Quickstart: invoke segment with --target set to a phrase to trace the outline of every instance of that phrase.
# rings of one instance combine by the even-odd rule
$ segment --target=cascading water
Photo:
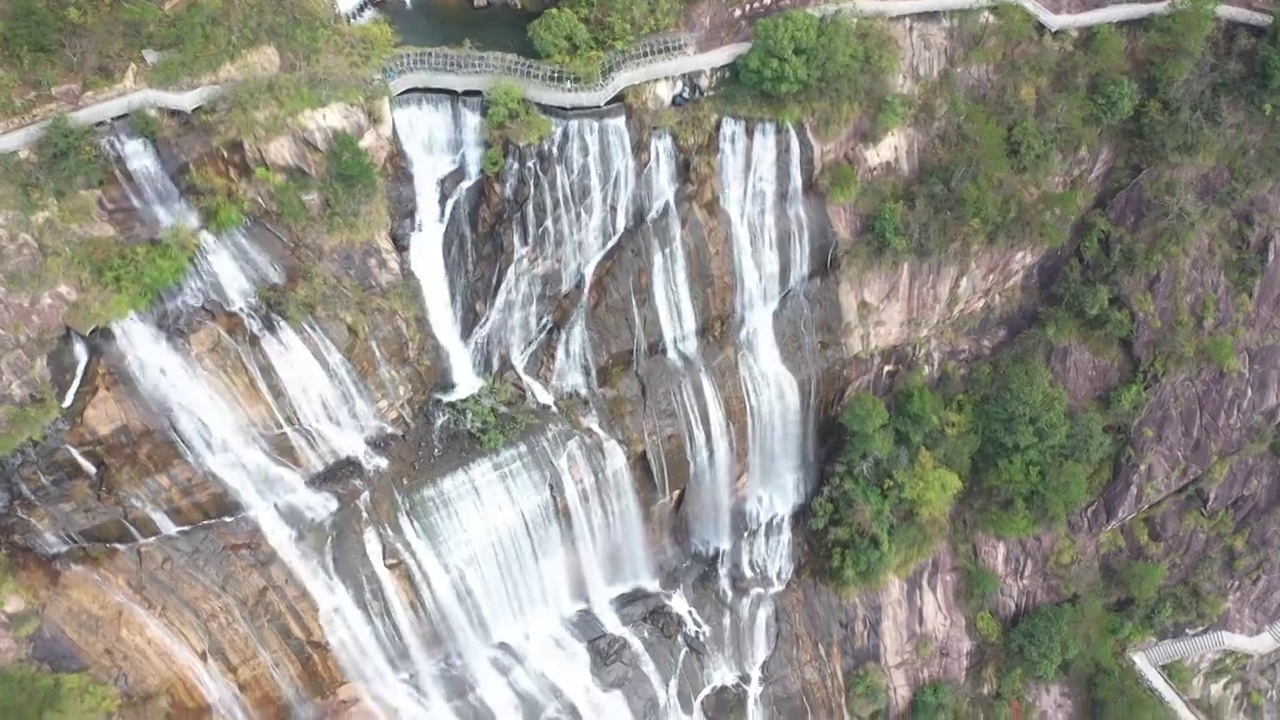
[[[410,261],[458,397],[473,393],[500,358],[509,359],[533,395],[545,405],[566,394],[589,394],[596,387],[588,320],[591,278],[604,255],[630,230],[649,247],[652,295],[665,359],[681,371],[671,391],[691,466],[685,511],[695,548],[713,556],[721,576],[716,617],[684,588],[658,596],[658,572],[625,451],[589,416],[577,432],[561,424],[410,491],[338,513],[336,498],[307,486],[307,475],[345,456],[377,465],[364,440],[383,427],[355,373],[316,325],[308,321],[292,326],[255,306],[256,287],[284,276],[246,233],[206,234],[144,140],[115,140],[110,144],[129,171],[121,177],[139,207],[161,225],[197,231],[202,249],[191,277],[165,301],[172,308],[218,301],[241,316],[249,342],[229,337],[250,380],[244,383],[268,408],[254,416],[184,341],[167,337],[151,318],[131,317],[114,324],[111,332],[140,393],[168,420],[188,460],[223,482],[315,603],[326,638],[344,673],[386,718],[682,718],[700,716],[700,696],[725,683],[747,686],[750,716],[761,716],[761,669],[772,648],[773,599],[793,571],[789,517],[807,492],[808,424],[798,383],[785,364],[772,323],[780,302],[807,277],[809,247],[796,133],[725,120],[720,135],[720,202],[729,224],[735,270],[738,361],[747,408],[746,467],[739,468],[723,400],[704,359],[677,202],[678,174],[674,144],[664,132],[652,137],[648,168],[638,173],[624,117],[558,119],[549,143],[511,158],[502,178],[512,202],[514,252],[488,311],[468,338],[460,308],[470,268],[451,268],[445,230],[479,176],[482,122],[476,107],[456,100],[425,98],[397,102],[394,121],[414,175],[418,214]],[[681,668],[695,653],[684,647],[660,668],[619,614],[621,594],[637,588],[667,603],[706,648],[701,685],[683,680]],[[600,686],[592,672],[598,659],[585,643],[604,633],[633,649],[634,665],[652,688],[652,704]],[[577,300],[560,325],[550,382],[543,386],[525,365],[553,330],[552,318],[566,297]],[[248,714],[217,678],[195,677],[219,717]],[[128,500],[164,534],[180,532],[162,511],[140,496]],[[745,496],[736,509],[733,479],[745,470]],[[281,675],[282,696],[297,697],[288,677]]]
[[[513,210],[514,260],[505,275],[493,307],[473,337],[477,355],[486,357],[490,367],[495,367],[500,356],[507,356],[536,400],[546,405],[553,404],[553,394],[525,370],[530,356],[549,330],[548,317],[556,300],[578,289],[583,299],[560,330],[550,388],[560,393],[589,393],[595,386],[585,305],[595,267],[626,230],[633,216],[636,170],[625,116],[615,114],[602,118],[575,118],[554,121],[552,137],[541,147],[509,163],[506,173],[508,196],[514,196],[519,185],[528,191],[529,201]]]
[[[808,268],[809,234],[803,205],[799,141],[792,129],[786,131],[790,161],[785,174],[785,189],[779,192],[778,131],[772,124],[757,124],[749,142],[746,123],[726,118],[720,131],[720,177],[721,205],[728,219],[734,250],[741,380],[746,400],[749,444],[747,473],[746,528],[732,559],[722,563],[722,593],[736,599],[736,612],[724,621],[722,640],[731,673],[748,675],[748,715],[761,716],[762,668],[773,648],[769,626],[773,619],[773,595],[785,587],[793,568],[790,515],[806,496],[808,477],[807,419],[796,380],[783,361],[774,328],[774,314],[784,295],[805,280]],[[732,591],[730,575],[735,573],[748,584],[745,595]]]
[[[651,141],[649,166],[646,173],[650,203],[648,230],[651,240],[654,299],[667,358],[685,370],[675,401],[690,466],[688,527],[695,546],[705,549],[725,549],[731,545],[731,515],[734,456],[731,433],[718,390],[700,356],[697,317],[689,287],[690,280],[675,199],[678,182],[674,142],[667,133],[656,133]]]
[[[483,383],[475,369],[453,298],[462,294],[459,288],[451,288],[451,273],[446,265],[445,236],[453,208],[471,184],[479,179],[483,121],[475,105],[438,96],[419,96],[397,101],[393,114],[395,127],[413,174],[416,199],[415,228],[410,241],[410,266],[420,286],[430,325],[443,350],[454,386],[451,397],[463,398],[479,390]],[[462,178],[448,194],[442,197],[442,183],[453,173],[461,173]]]
[[[87,345],[82,337],[77,333],[71,331],[73,355],[77,365],[71,382],[59,405],[64,409],[69,408],[74,401],[81,384],[90,359]]]

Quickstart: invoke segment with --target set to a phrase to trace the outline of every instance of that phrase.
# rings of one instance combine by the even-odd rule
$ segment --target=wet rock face
[[[250,519],[208,525],[126,550],[89,549],[90,563],[81,559],[62,571],[48,594],[42,654],[72,664],[76,658],[92,659],[94,667],[115,667],[121,674],[117,682],[129,696],[167,695],[175,708],[201,709],[206,704],[197,689],[201,671],[225,678],[239,687],[248,705],[269,718],[286,712],[293,700],[285,694],[291,690],[310,697],[324,696],[342,680],[328,650],[310,598],[268,548]]]

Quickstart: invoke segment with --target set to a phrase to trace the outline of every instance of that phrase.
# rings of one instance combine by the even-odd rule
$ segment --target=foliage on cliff
[[[597,76],[605,53],[625,49],[646,36],[673,29],[677,23],[685,0],[565,0],[546,12],[529,25],[528,34],[540,56],[587,77]]]
[[[491,176],[501,170],[507,144],[517,146],[538,144],[550,135],[552,128],[550,119],[539,112],[533,104],[524,99],[523,93],[516,85],[501,81],[490,88],[485,98],[485,127],[489,145],[483,157],[483,170]]]
[[[0,716],[10,720],[91,720],[111,717],[119,704],[117,693],[108,686],[98,683],[86,674],[53,674],[33,667],[20,665],[0,671]]]
[[[920,174],[912,178],[863,177],[858,193],[865,235],[881,258],[956,256],[973,247],[1066,244],[1056,279],[1040,300],[1038,319],[992,359],[936,380],[943,406],[963,415],[974,446],[967,470],[951,464],[965,484],[952,509],[951,539],[963,557],[975,532],[1012,536],[1036,534],[1046,553],[1049,605],[1000,625],[996,606],[984,604],[999,588],[997,575],[968,572],[983,681],[999,680],[999,701],[1019,701],[1031,681],[1069,681],[1089,703],[1089,717],[1158,717],[1163,707],[1139,682],[1124,652],[1138,643],[1215,622],[1223,610],[1223,594],[1243,577],[1256,581],[1249,527],[1232,518],[1232,504],[1215,510],[1205,498],[1231,459],[1215,458],[1200,477],[1172,468],[1173,475],[1190,476],[1181,492],[1138,484],[1136,499],[1116,500],[1116,456],[1133,469],[1147,435],[1161,433],[1167,416],[1142,419],[1152,398],[1178,384],[1226,380],[1243,373],[1260,345],[1253,306],[1271,242],[1280,135],[1271,116],[1280,86],[1280,34],[1215,23],[1208,6],[1182,3],[1174,14],[1132,26],[1097,28],[1072,37],[1044,34],[1020,12],[1001,10],[999,23],[966,25],[974,40],[966,68],[946,73],[919,97]],[[905,533],[885,485],[851,484],[846,459],[857,455],[859,433],[851,431],[833,478],[815,502],[816,540],[836,584],[861,583],[877,576],[863,570]],[[1110,514],[1149,507],[1158,488],[1164,501],[1098,537],[1063,521],[1093,499],[1089,527],[1096,527],[1095,510]],[[1263,426],[1240,454],[1265,454],[1275,431]],[[1197,428],[1194,440],[1213,445],[1218,432]],[[1197,547],[1190,557],[1178,557],[1164,543]],[[888,425],[899,411],[896,399],[887,403]]]
[[[341,19],[326,0],[189,0],[166,12],[158,2],[86,3],[73,0],[0,0],[0,117],[16,114],[48,99],[43,93],[60,84],[77,83],[85,90],[95,90],[118,80],[131,65],[138,73],[137,81],[156,86],[184,85],[207,75],[255,47],[271,44],[281,52],[287,73],[309,73],[320,79],[373,77],[395,45],[394,32],[380,19],[354,26]],[[164,55],[153,67],[143,61],[142,49],[157,50]]]
[[[488,452],[498,451],[513,444],[527,427],[534,423],[535,418],[531,410],[521,403],[516,393],[511,386],[503,384],[497,385],[488,384],[475,394],[449,405],[449,414],[454,424],[469,433],[482,450]]]
[[[728,88],[721,102],[728,112],[777,118],[789,122],[811,119],[824,134],[848,127],[864,112],[880,118],[883,125],[901,121],[906,109],[903,99],[889,92],[889,79],[898,67],[898,50],[884,25],[867,19],[856,21],[839,14],[821,20],[804,10],[792,10],[758,21],[751,50],[736,62],[738,86]]]
[[[964,489],[963,506],[984,527],[1002,535],[1029,535],[1046,526],[1058,526],[1089,497],[1092,476],[1109,469],[1114,447],[1104,419],[1095,411],[1069,412],[1064,389],[1042,360],[1026,350],[978,368],[943,392],[928,387],[919,373],[911,373],[895,392],[889,405],[869,393],[855,393],[839,416],[847,437],[829,478],[813,502],[810,523],[831,581],[846,589],[877,583],[890,573],[903,573],[931,554],[948,531],[952,506]]]

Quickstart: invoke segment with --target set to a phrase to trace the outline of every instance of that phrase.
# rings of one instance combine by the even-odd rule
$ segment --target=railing
[[[550,63],[501,52],[443,48],[419,49],[402,52],[387,67],[388,79],[414,73],[434,73],[478,77],[503,77],[522,85],[534,83],[571,92],[593,93],[605,90],[617,75],[656,63],[691,55],[696,48],[696,38],[691,35],[664,35],[649,38],[628,50],[607,54],[598,79],[585,80],[566,68]]]

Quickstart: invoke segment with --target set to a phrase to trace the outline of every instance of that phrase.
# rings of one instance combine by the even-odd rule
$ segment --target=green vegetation
[[[105,291],[106,295],[102,311],[109,320],[122,317],[130,312],[144,310],[160,299],[162,292],[181,281],[185,275],[198,249],[198,243],[189,231],[174,229],[155,241],[131,244],[122,244],[114,242],[89,242],[82,244],[84,266],[94,281],[93,285]]]
[[[950,684],[943,681],[934,681],[921,686],[916,691],[911,704],[911,720],[949,720],[955,712],[957,704],[957,689]]]
[[[850,202],[856,198],[859,186],[856,171],[853,166],[847,163],[837,163],[827,169],[822,178],[822,185],[830,202],[842,204]]]
[[[346,132],[340,132],[333,139],[326,155],[327,163],[327,172],[325,184],[325,197],[332,213],[337,217],[358,216],[363,206],[377,198],[380,183],[378,169],[369,155],[354,136]]]
[[[890,699],[887,683],[883,671],[869,664],[847,679],[846,702],[846,709],[853,718],[861,720],[878,717],[886,708]]]
[[[673,29],[678,23],[684,0],[564,0],[529,24],[528,34],[539,54],[546,59],[566,67],[585,77],[598,76],[605,53],[626,49],[646,36]]]
[[[13,158],[8,160],[8,181],[22,192],[22,200],[33,206],[43,202],[62,200],[79,191],[98,188],[108,173],[108,164],[98,145],[92,128],[72,125],[66,116],[59,116],[52,121],[33,149],[33,156],[24,162]]]
[[[755,25],[753,47],[736,63],[739,88],[728,88],[717,101],[726,112],[743,115],[770,117],[790,122],[810,117],[823,135],[841,132],[853,124],[864,110],[871,113],[878,133],[886,132],[904,119],[909,107],[907,99],[889,92],[889,78],[897,70],[898,54],[896,43],[882,24],[866,18],[855,21],[839,14],[821,20],[804,10],[790,10],[760,21]]]
[[[60,407],[51,394],[30,405],[0,407],[0,457],[8,456],[27,441],[40,438],[46,428],[59,414]],[[0,591],[5,587],[5,583],[0,579]],[[0,578],[6,576],[0,571]]]
[[[828,577],[838,586],[849,588],[876,584],[891,572],[907,570],[932,552],[945,530],[952,503],[963,487],[955,467],[965,468],[971,449],[965,445],[970,439],[964,431],[964,420],[924,383],[920,376],[912,375],[894,395],[892,415],[883,401],[867,393],[854,394],[839,417],[848,438],[827,482],[812,503],[810,526],[822,551]]]
[[[515,391],[509,385],[493,385],[489,384],[471,396],[448,405],[449,414],[455,424],[470,434],[482,450],[488,452],[496,451],[513,444],[524,430],[536,421],[532,411],[517,400]]]
[[[985,526],[1000,535],[1013,536],[1033,534],[1046,524],[1062,526],[1068,513],[1078,508],[1088,498],[1091,476],[1099,469],[1109,471],[1114,450],[1102,417],[1095,412],[1068,413],[1065,391],[1044,362],[1027,354],[1017,354],[998,361],[992,370],[990,385],[977,401],[975,416],[981,443],[974,457],[972,498]]]
[[[0,670],[0,716],[10,720],[105,720],[113,715],[119,703],[118,695],[110,686],[99,683],[86,674],[54,674],[31,666],[19,665]]]
[[[395,33],[382,20],[353,26],[340,19],[326,0],[189,0],[166,12],[158,2],[87,3],[76,0],[8,0],[0,5],[0,118],[48,101],[47,91],[58,85],[78,82],[86,91],[116,82],[131,64],[139,68],[137,80],[156,87],[188,84],[210,74],[253,49],[270,44],[279,51],[285,72],[333,81],[362,82],[381,68],[395,44]],[[158,64],[151,68],[142,61],[141,49],[150,48],[166,53]]]
[[[521,146],[539,144],[551,135],[552,126],[550,119],[539,112],[533,104],[525,100],[519,88],[511,82],[496,83],[486,95],[485,124],[489,144],[482,161],[483,168],[486,174],[494,175],[501,170],[505,156],[504,148],[510,145]]]
[[[212,233],[225,233],[240,227],[245,223],[249,205],[248,200],[238,183],[218,169],[211,166],[194,169],[189,175],[192,198],[200,211],[204,227]]]

